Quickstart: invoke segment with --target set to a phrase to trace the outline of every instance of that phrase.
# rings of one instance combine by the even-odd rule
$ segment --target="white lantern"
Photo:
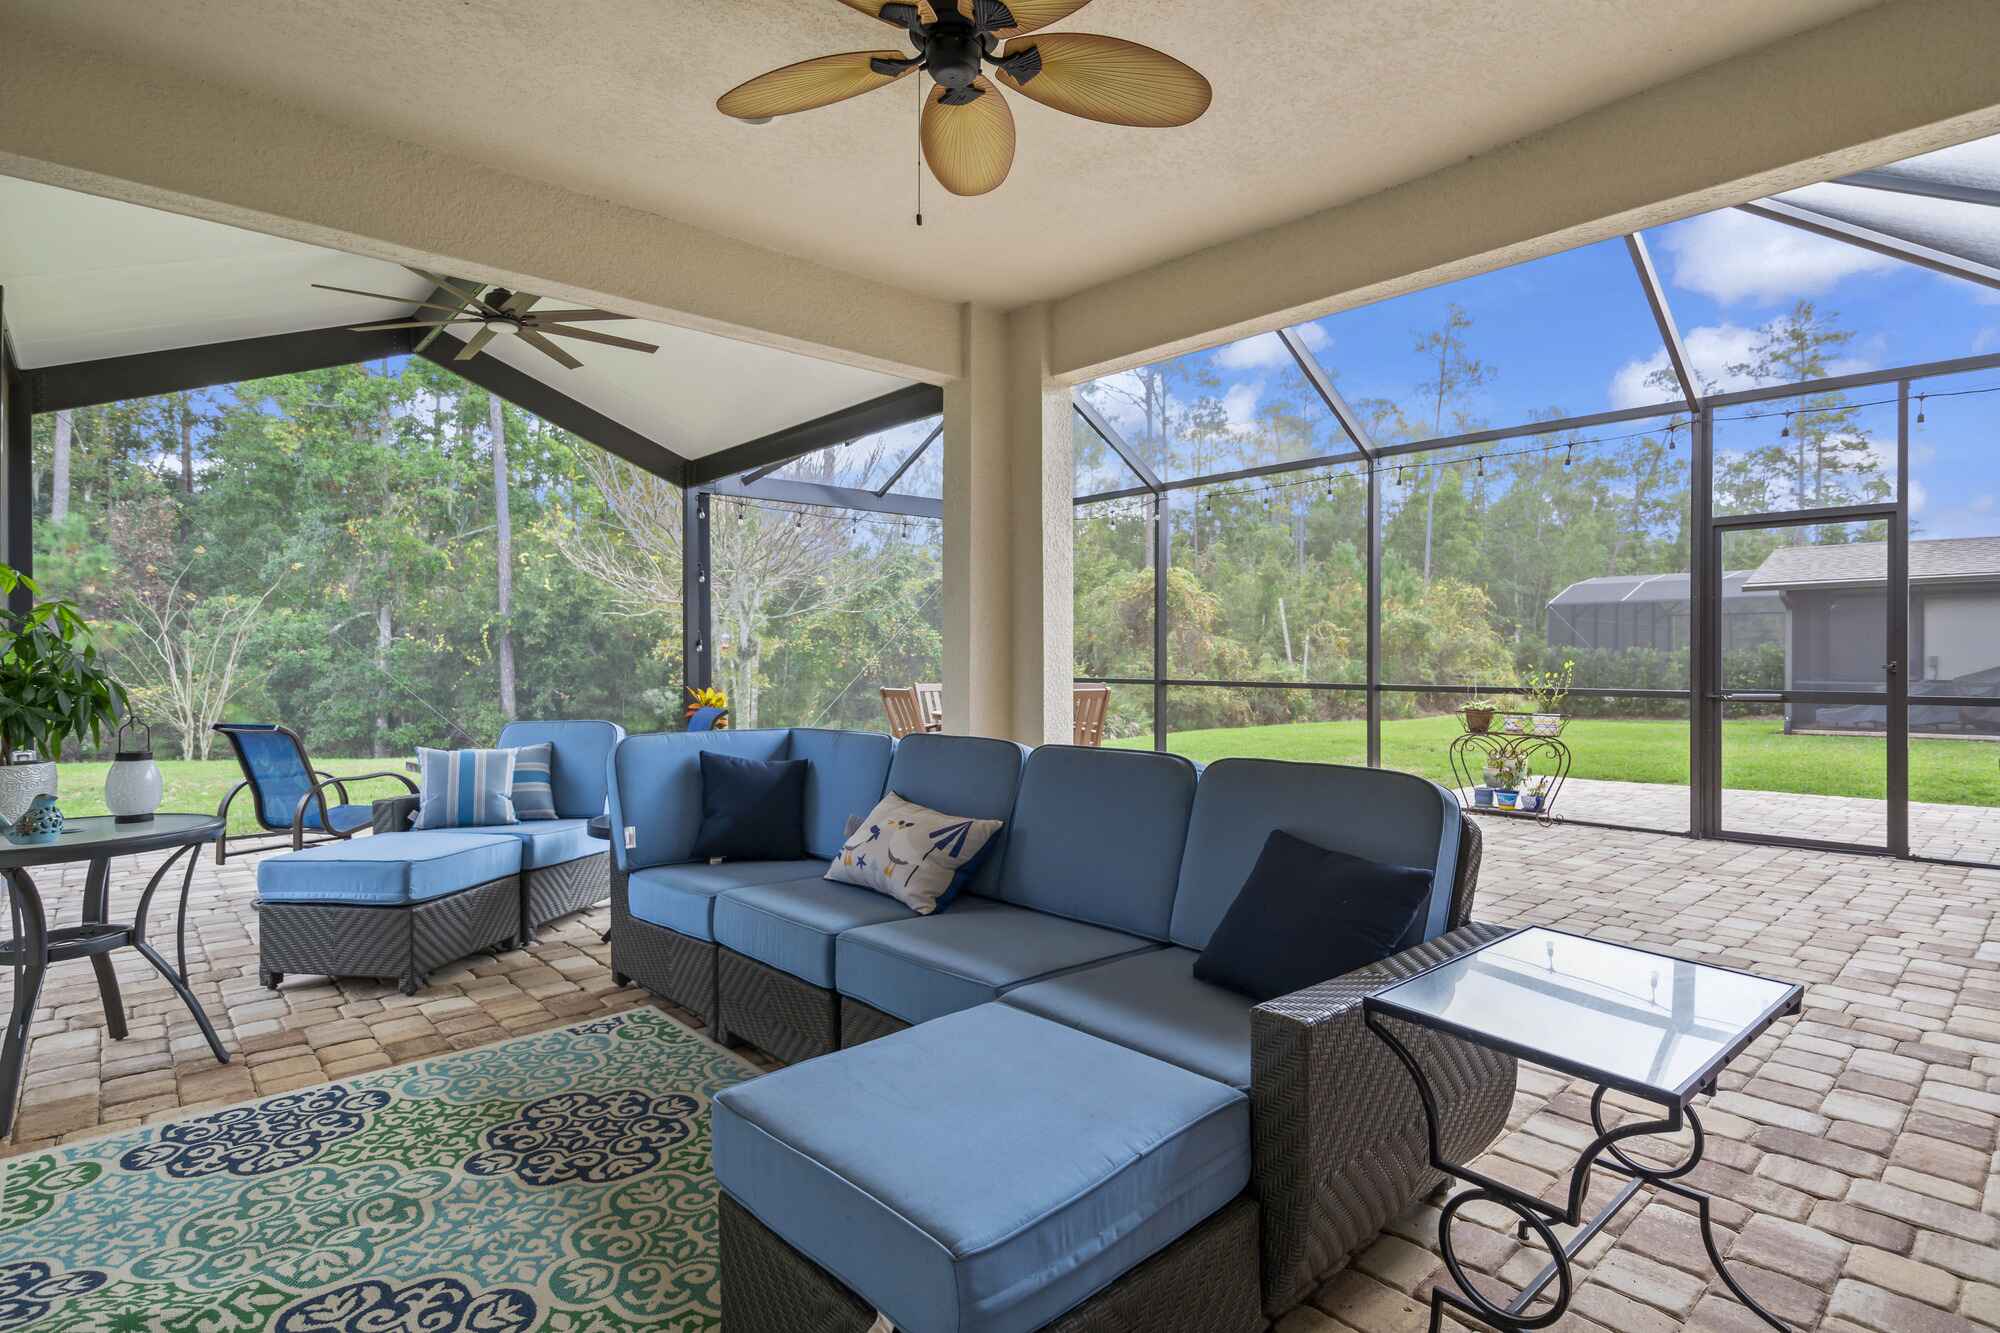
[[[149,726],[130,720],[117,731],[115,756],[107,775],[105,787],[106,807],[118,823],[138,823],[151,821],[162,799],[162,777],[153,756]],[[127,741],[127,732],[136,727],[143,733]]]

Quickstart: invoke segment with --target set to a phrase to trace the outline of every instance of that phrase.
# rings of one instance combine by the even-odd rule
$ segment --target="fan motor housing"
[[[970,24],[941,22],[928,30],[925,43],[925,68],[938,84],[953,90],[969,87],[980,72],[983,47],[974,28]]]

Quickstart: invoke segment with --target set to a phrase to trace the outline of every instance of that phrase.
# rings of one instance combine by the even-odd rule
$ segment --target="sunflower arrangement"
[[[714,725],[716,729],[724,729],[727,725],[728,696],[724,690],[713,687],[686,687],[688,700],[683,719],[692,719],[697,712],[705,708],[714,708],[721,713]]]

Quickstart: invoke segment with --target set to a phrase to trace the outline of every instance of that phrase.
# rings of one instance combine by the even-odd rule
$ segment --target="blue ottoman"
[[[512,944],[521,938],[523,842],[517,838],[446,829],[378,834],[269,857],[258,865],[260,971],[267,986],[276,989],[286,973],[380,977],[396,980],[406,995],[423,989],[431,969],[490,946]]]
[[[1249,1104],[1237,1089],[997,1002],[976,1007],[765,1075],[716,1095],[712,1116],[714,1172],[727,1198],[902,1329],[939,1333],[1030,1333],[1084,1302],[1224,1208],[1246,1190],[1251,1163]],[[751,1267],[736,1268],[725,1238],[724,1287],[754,1280]],[[1254,1284],[1245,1284],[1250,1317],[1258,1315]]]

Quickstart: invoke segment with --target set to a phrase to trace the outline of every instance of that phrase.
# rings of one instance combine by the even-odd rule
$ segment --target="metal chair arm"
[[[304,848],[304,816],[309,806],[316,801],[319,806],[322,824],[321,832],[338,839],[348,839],[359,829],[343,831],[334,828],[324,794],[327,787],[335,787],[342,795],[342,804],[346,804],[344,783],[349,782],[357,783],[380,778],[392,778],[403,783],[413,795],[417,790],[416,786],[401,774],[385,771],[340,779],[327,777],[317,782],[300,797],[295,809],[291,827],[294,851]]]

